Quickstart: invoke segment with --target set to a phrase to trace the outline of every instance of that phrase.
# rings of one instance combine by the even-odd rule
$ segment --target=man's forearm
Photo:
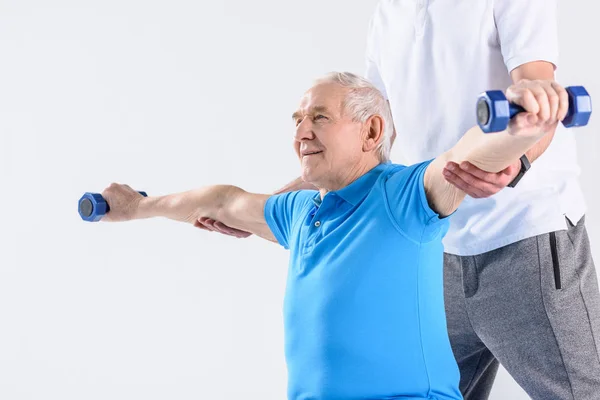
[[[528,159],[531,163],[541,156],[546,150],[549,146],[553,139],[555,133],[555,129],[541,138],[530,150],[525,153]]]
[[[506,131],[490,134],[483,133],[480,128],[476,126],[470,129],[452,149],[448,153],[448,160],[458,163],[467,161],[485,171],[494,173],[501,171],[534,147],[538,141],[549,136],[541,132],[537,135],[525,136],[518,136],[511,135]]]
[[[453,213],[465,197],[465,193],[443,178],[442,171],[448,161],[459,163],[466,161],[485,171],[495,173],[504,169],[532,147],[539,140],[544,136],[542,131],[537,135],[523,136],[514,136],[505,131],[492,134],[484,134],[478,126],[470,129],[453,148],[434,160],[425,173],[425,190],[430,207],[443,217]]]
[[[241,189],[228,185],[215,185],[179,193],[162,196],[153,197],[149,197],[141,199],[134,215],[137,219],[157,217],[163,217],[182,222],[193,223],[200,217],[205,217],[217,219],[220,211],[231,197],[232,193]]]
[[[477,126],[470,129],[455,146],[432,162],[427,169],[425,176],[425,188],[428,200],[433,209],[442,215],[448,215],[454,212],[466,194],[459,187],[449,183],[443,176],[443,169],[449,160],[459,164],[466,161],[483,171],[494,173],[502,171],[527,152],[537,157],[548,145],[559,121],[563,121],[568,111],[569,99],[566,90],[553,81],[533,81],[524,79],[507,89],[507,100],[521,106],[528,113],[516,115],[509,123],[507,130],[501,132],[486,134]],[[542,138],[546,139],[535,149],[531,150]]]

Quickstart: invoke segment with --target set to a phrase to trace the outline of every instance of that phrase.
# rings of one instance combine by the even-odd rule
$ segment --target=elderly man
[[[160,216],[200,226],[199,219],[207,217],[278,243],[291,251],[284,308],[285,350],[289,376],[288,395],[290,399],[460,399],[458,370],[447,336],[443,298],[443,252],[442,239],[448,228],[448,216],[456,210],[466,194],[445,180],[442,172],[447,161],[467,161],[489,172],[501,171],[548,133],[567,114],[568,102],[565,90],[552,81],[522,81],[508,89],[507,98],[528,110],[512,120],[507,131],[485,136],[478,127],[470,129],[452,149],[433,160],[410,166],[395,165],[388,161],[393,128],[389,108],[382,94],[365,80],[349,73],[332,73],[321,79],[302,97],[299,108],[293,115],[296,127],[294,146],[301,163],[303,179],[317,187],[319,191],[297,191],[273,196],[249,193],[234,186],[212,186],[177,194],[145,198],[126,185],[111,184],[102,194],[111,207],[105,221],[119,221]],[[544,90],[549,96],[532,96],[538,90]],[[548,100],[557,96],[561,102],[550,104]]]

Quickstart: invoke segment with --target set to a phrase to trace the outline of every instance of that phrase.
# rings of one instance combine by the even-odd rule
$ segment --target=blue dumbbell
[[[91,222],[95,222],[100,220],[104,215],[110,211],[109,205],[108,204],[101,194],[97,193],[86,192],[80,199],[78,205],[79,214],[83,220]],[[141,191],[139,192],[142,196],[147,197],[147,193]]]
[[[502,91],[495,90],[482,93],[478,98],[476,108],[477,122],[483,132],[490,133],[502,131],[507,128],[510,118],[521,112],[526,111],[520,106],[509,102]],[[592,112],[591,97],[583,86],[571,86],[565,88],[569,97],[569,107],[568,112],[562,123],[567,128],[587,125]]]

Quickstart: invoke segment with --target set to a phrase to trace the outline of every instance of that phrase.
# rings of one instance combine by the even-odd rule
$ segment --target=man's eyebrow
[[[314,112],[326,113],[329,114],[330,112],[327,107],[323,106],[316,106],[311,110]]]
[[[329,109],[325,106],[313,106],[309,111],[309,113],[323,113],[330,114],[330,113]],[[292,118],[295,122],[302,114],[302,111],[297,111],[293,113]]]

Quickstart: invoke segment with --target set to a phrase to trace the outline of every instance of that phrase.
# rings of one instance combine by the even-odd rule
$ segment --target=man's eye
[[[323,115],[317,115],[313,118],[316,120],[321,119],[326,119],[328,118]]]

